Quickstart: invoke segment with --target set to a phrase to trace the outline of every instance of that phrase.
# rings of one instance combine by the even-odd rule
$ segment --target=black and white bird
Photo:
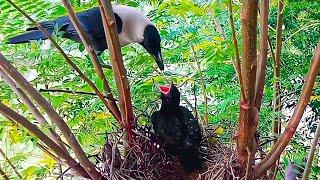
[[[194,170],[202,168],[202,162],[199,151],[200,145],[202,139],[202,135],[200,126],[197,120],[188,109],[179,105],[180,101],[180,93],[176,86],[172,85],[170,86],[160,86],[162,104],[160,110],[153,113],[151,117],[153,128],[159,142],[164,148],[167,153],[178,156],[180,160],[181,165],[186,171],[190,172]]]
[[[144,47],[148,53],[153,56],[160,70],[164,70],[164,67],[161,50],[161,40],[160,35],[156,27],[152,23],[149,18],[144,15],[139,9],[123,5],[112,5],[113,9],[118,31],[120,46],[122,47],[132,43],[138,43]],[[76,14],[82,26],[93,44],[95,50],[100,54],[106,49],[108,48],[106,40],[101,16],[99,8],[97,7]],[[50,34],[54,32],[55,27],[58,27],[59,31],[64,32],[62,37],[78,42],[81,42],[81,40],[68,16],[64,16],[53,20],[40,23]],[[9,43],[12,44],[26,43],[32,40],[44,40],[48,38],[36,27],[31,27],[26,30],[27,32],[9,39]]]

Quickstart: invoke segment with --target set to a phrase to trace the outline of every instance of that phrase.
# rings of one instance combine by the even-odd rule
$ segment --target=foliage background
[[[141,8],[159,28],[162,39],[163,55],[166,65],[166,77],[158,72],[153,59],[139,45],[135,44],[122,48],[123,55],[129,78],[135,113],[139,117],[139,124],[149,123],[147,116],[157,109],[159,103],[157,85],[167,83],[169,78],[179,85],[184,97],[194,106],[196,97],[197,102],[196,107],[204,119],[205,111],[202,83],[206,86],[205,91],[208,97],[209,122],[214,125],[221,125],[224,130],[221,140],[227,144],[233,134],[237,124],[239,93],[239,88],[231,60],[234,56],[234,49],[231,38],[226,0],[207,1],[203,0],[169,0],[165,1],[151,0],[118,0],[117,3],[125,4]],[[71,69],[60,54],[49,43],[35,42],[30,44],[12,45],[6,44],[7,39],[24,31],[31,24],[4,0],[0,0],[0,50],[27,78],[38,89],[67,89],[71,91],[82,91],[91,92],[90,87],[81,80]],[[281,115],[284,125],[290,115],[290,104],[295,104],[302,87],[297,78],[302,80],[307,72],[313,52],[320,36],[320,7],[317,1],[304,1],[288,0],[285,9],[283,32],[282,67],[281,78],[284,106]],[[105,132],[117,131],[117,125],[115,121],[96,97],[84,95],[61,93],[42,93],[63,117],[76,135],[82,146],[89,155],[97,154],[103,146],[105,139]],[[0,146],[18,168],[19,172],[27,179],[51,177],[58,173],[57,164],[49,157],[44,155],[35,145],[36,139],[16,124],[10,123],[0,115]],[[310,145],[312,133],[320,120],[319,109],[320,89],[318,80],[309,110],[313,110],[305,119],[300,129],[306,129],[298,134],[282,158],[282,168],[286,167],[290,161],[302,163],[308,151],[304,149]],[[66,11],[60,2],[56,0],[18,0],[14,2],[38,21],[42,21],[65,15]],[[267,139],[270,135],[272,121],[276,114],[272,110],[273,88],[273,60],[269,54],[265,94],[259,126],[260,137]],[[56,34],[58,42],[88,76],[102,89],[102,83],[96,76],[92,65],[85,51],[83,46],[61,38]],[[0,100],[17,111],[35,123],[33,116],[4,82],[0,80]],[[277,10],[277,1],[273,0],[269,17],[270,29],[270,38],[274,48]],[[97,5],[97,0],[89,1],[71,1],[78,12]],[[240,17],[240,3],[236,0],[234,8],[239,44],[241,44]],[[4,160],[0,158],[1,166],[15,179],[15,175]],[[116,90],[111,71],[105,70],[107,77],[111,82],[112,89]],[[320,172],[319,165],[312,168],[312,179]],[[216,26],[217,20],[226,36],[226,40]],[[108,54],[106,51],[103,55],[104,62],[108,63]],[[285,170],[280,169],[279,180]],[[270,149],[270,143],[263,148]],[[200,71],[197,66],[198,61],[200,65]],[[319,163],[319,155],[315,161]]]

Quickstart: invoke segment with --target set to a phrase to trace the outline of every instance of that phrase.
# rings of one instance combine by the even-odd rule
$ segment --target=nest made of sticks
[[[103,157],[104,161],[99,163],[100,170],[105,178],[110,180],[139,179],[147,180],[160,179],[174,180],[185,179],[199,179],[203,180],[210,179],[232,179],[238,174],[236,166],[236,157],[235,152],[221,143],[215,133],[215,128],[208,128],[204,130],[205,136],[201,144],[200,153],[204,163],[202,171],[197,171],[190,173],[185,172],[180,165],[177,157],[173,157],[165,153],[157,142],[155,136],[152,132],[150,127],[145,127],[143,128],[137,128],[136,133],[136,139],[135,144],[132,144],[127,152],[125,157],[121,158],[118,148],[123,151],[123,143],[119,143],[122,137],[122,133],[117,133],[112,136],[116,137],[105,147],[102,154],[109,157]],[[215,142],[211,142],[214,137]]]

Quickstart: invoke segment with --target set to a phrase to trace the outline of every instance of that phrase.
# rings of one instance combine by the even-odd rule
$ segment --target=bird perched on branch
[[[181,164],[184,169],[189,172],[197,169],[201,169],[202,165],[202,161],[200,157],[199,151],[200,145],[202,139],[202,135],[200,126],[197,120],[188,109],[179,105],[180,101],[180,93],[176,86],[172,85],[170,86],[160,86],[162,104],[160,110],[153,113],[151,119],[153,126],[154,131],[158,139],[159,143],[163,146],[165,151],[170,154],[178,156]]]
[[[151,22],[139,9],[123,5],[112,5],[117,27],[120,45],[122,47],[132,43],[138,43],[144,47],[148,53],[154,57],[160,70],[164,70],[164,66],[162,58],[160,43],[161,43],[161,39],[158,30]],[[82,26],[93,44],[95,50],[98,51],[99,56],[104,50],[108,48],[105,36],[103,24],[99,8],[97,7],[76,14]],[[55,27],[58,27],[58,32],[64,32],[62,36],[64,38],[70,39],[77,42],[82,42],[74,26],[67,15],[50,21],[40,22],[41,26],[45,28],[50,35],[54,32]],[[9,39],[9,43],[12,44],[26,43],[32,40],[44,40],[48,38],[36,27],[31,27],[26,30],[27,32]]]

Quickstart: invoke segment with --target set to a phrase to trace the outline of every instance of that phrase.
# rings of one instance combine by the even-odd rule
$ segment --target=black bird
[[[164,66],[162,58],[160,43],[161,43],[161,39],[158,30],[151,22],[139,9],[123,5],[113,5],[113,9],[118,31],[119,39],[121,48],[131,43],[137,42],[145,48],[148,53],[154,57],[160,70],[164,70]],[[77,16],[82,26],[86,32],[89,38],[92,42],[95,50],[98,51],[98,55],[108,48],[106,40],[101,16],[99,8],[97,7],[77,13]],[[81,42],[81,40],[68,16],[64,16],[53,20],[40,23],[51,35],[57,26],[60,31],[64,32],[62,37],[78,42]],[[32,40],[44,40],[48,38],[36,27],[31,27],[26,30],[27,32],[9,39],[9,43],[12,44],[26,43]]]
[[[160,86],[162,104],[160,110],[153,113],[151,119],[153,125],[154,131],[158,139],[160,144],[164,147],[165,151],[173,155],[178,155],[181,164],[186,171],[190,172],[194,170],[202,168],[202,161],[200,157],[199,151],[200,145],[202,139],[202,135],[200,126],[197,120],[187,108],[179,106],[180,102],[180,93],[176,86],[175,87],[172,83],[171,87],[167,86]]]

